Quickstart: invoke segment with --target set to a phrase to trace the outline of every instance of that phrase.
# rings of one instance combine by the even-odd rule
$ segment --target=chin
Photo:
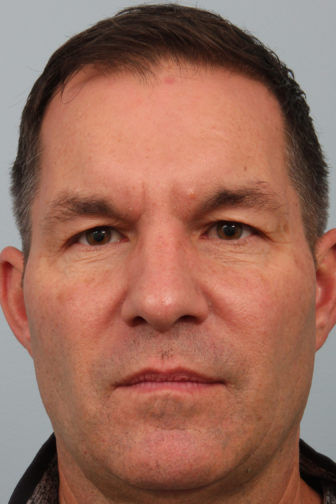
[[[126,452],[123,460],[119,467],[118,476],[132,486],[146,490],[157,491],[191,490],[212,484],[223,476],[223,464],[218,464],[222,459],[219,448],[220,443],[214,448],[211,443],[191,438],[190,434],[185,431],[171,431],[164,433],[158,433],[130,450],[128,457]]]
[[[210,468],[202,466],[195,460],[192,464],[179,460],[175,462],[160,460],[155,467],[149,465],[143,466],[141,472],[140,470],[127,477],[127,482],[132,486],[143,490],[168,492],[179,491],[188,491],[195,490],[212,484],[218,479],[214,477]]]

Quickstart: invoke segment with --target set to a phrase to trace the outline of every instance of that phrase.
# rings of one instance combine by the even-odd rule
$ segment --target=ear
[[[332,229],[320,238],[317,243],[315,251],[316,263],[316,351],[322,346],[331,330],[336,322],[336,229]]]
[[[23,277],[24,265],[23,254],[17,249],[13,247],[7,247],[0,253],[0,299],[3,311],[8,323],[17,339],[27,350],[31,354],[31,347],[29,327],[25,308],[23,292]]]

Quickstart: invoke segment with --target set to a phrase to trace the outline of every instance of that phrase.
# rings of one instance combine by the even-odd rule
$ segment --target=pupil
[[[95,242],[101,242],[105,240],[106,236],[106,230],[102,229],[97,229],[92,232],[92,237]]]
[[[224,224],[223,228],[224,232],[227,236],[234,236],[236,234],[237,228],[235,224]]]
[[[223,222],[225,223],[220,223],[218,226],[218,232],[219,236],[228,239],[233,239],[240,238],[240,237],[242,233],[242,229],[241,225],[238,224],[233,222]]]

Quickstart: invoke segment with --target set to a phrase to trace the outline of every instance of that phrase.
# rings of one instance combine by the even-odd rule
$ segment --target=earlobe
[[[0,259],[0,299],[3,311],[8,323],[17,339],[27,350],[31,355],[31,346],[29,329],[24,302],[22,280],[24,265],[23,254],[17,249],[13,247],[7,247],[1,252]]]
[[[316,247],[316,326],[316,351],[322,346],[331,330],[336,322],[336,229],[332,229],[320,238]]]

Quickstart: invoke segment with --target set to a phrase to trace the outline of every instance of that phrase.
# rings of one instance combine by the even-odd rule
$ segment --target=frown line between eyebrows
[[[261,182],[250,186],[244,186],[236,188],[220,188],[195,205],[195,209],[193,212],[193,218],[199,219],[203,216],[221,208],[234,208],[238,207],[250,209],[264,210],[270,212],[279,214],[282,216],[288,215],[288,211],[284,203],[274,191],[266,184]],[[118,222],[124,222],[132,220],[129,215],[119,210],[108,201],[106,199],[95,196],[83,196],[67,192],[64,192],[51,202],[47,212],[42,221],[42,228],[47,230],[58,224],[67,222],[79,217],[105,217]]]

